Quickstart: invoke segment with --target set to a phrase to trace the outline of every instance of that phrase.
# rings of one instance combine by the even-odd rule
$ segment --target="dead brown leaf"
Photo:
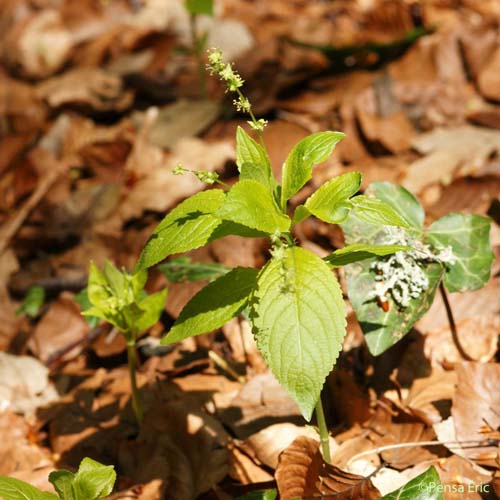
[[[276,472],[276,479],[281,500],[291,500],[297,498],[308,499],[335,494],[336,498],[342,499],[375,500],[381,496],[368,478],[345,472],[334,466],[325,463],[319,450],[319,442],[304,436],[300,436],[281,454]]]

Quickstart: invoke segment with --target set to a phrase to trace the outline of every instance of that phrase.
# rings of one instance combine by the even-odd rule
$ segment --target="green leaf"
[[[371,224],[378,225],[390,225],[404,227],[408,227],[408,223],[404,220],[392,206],[378,199],[369,197],[364,195],[359,195],[351,199],[353,206],[353,210],[356,216],[360,219]]]
[[[442,487],[439,475],[433,466],[428,469],[428,470],[416,477],[400,488],[382,497],[381,500],[444,500],[442,492]]]
[[[81,312],[85,317],[86,322],[88,323],[91,328],[93,328],[97,326],[100,320],[99,316],[93,316],[85,314],[88,310],[92,308],[92,305],[88,296],[88,291],[87,287],[79,292],[73,299],[80,305]]]
[[[216,216],[251,228],[271,234],[277,230],[282,231],[287,231],[290,227],[291,221],[289,217],[281,212],[273,197],[272,193],[264,186],[260,183],[254,180],[241,180],[232,187],[228,194],[225,202],[221,208],[216,212]]]
[[[197,15],[203,14],[211,16],[213,15],[213,0],[185,0],[185,8],[190,14]]]
[[[372,195],[376,198],[388,204],[407,222],[408,226],[418,229],[422,229],[424,224],[425,215],[424,210],[421,204],[411,193],[401,186],[393,184],[389,182],[375,182],[370,184],[366,191],[367,195]]]
[[[135,323],[135,329],[137,333],[142,333],[156,323],[159,319],[164,309],[168,290],[166,287],[165,289],[150,295],[143,299],[138,305],[142,312],[141,314]]]
[[[253,139],[239,126],[236,133],[236,161],[240,174],[240,180],[248,179],[257,181],[264,185],[273,193],[277,185],[276,181],[273,176],[269,158],[264,148]]]
[[[326,222],[336,224],[340,223],[346,220],[352,205],[348,200],[359,190],[361,183],[361,174],[358,172],[350,172],[334,178],[324,184],[319,188],[306,200],[305,207],[314,215],[318,218]]]
[[[369,350],[374,355],[379,355],[403,338],[410,330],[416,321],[424,315],[432,304],[438,286],[444,271],[442,266],[438,264],[427,264],[421,268],[429,281],[428,289],[417,298],[412,299],[408,307],[400,308],[388,294],[387,305],[380,304],[372,296],[375,289],[375,272],[371,267],[376,259],[373,258],[346,265],[345,270],[348,296],[366,339]],[[386,245],[393,243],[393,238],[387,227],[370,224],[359,219],[352,213],[349,218],[342,226],[348,244]],[[383,310],[388,306],[389,311]]]
[[[251,492],[239,497],[234,500],[275,500],[277,496],[277,492],[276,489],[270,489],[266,490],[262,490],[256,491]]]
[[[334,267],[338,267],[377,256],[383,256],[392,254],[398,251],[408,250],[409,247],[401,245],[380,245],[358,244],[352,244],[335,251],[323,259]]]
[[[212,280],[225,274],[232,269],[219,263],[193,262],[188,256],[182,256],[165,263],[159,266],[159,270],[165,275],[169,282],[174,283],[190,281],[190,282],[204,280]]]
[[[87,289],[87,293],[89,300],[91,304],[96,305],[100,304],[107,300],[111,297],[111,293],[109,289],[107,279],[97,266],[91,261],[89,269],[89,273]]]
[[[0,476],[0,496],[5,500],[58,500],[57,496],[51,493],[42,491],[21,480],[9,477]]]
[[[43,287],[39,286],[32,286],[28,291],[21,306],[16,310],[16,315],[26,314],[28,317],[33,318],[37,316],[39,311],[45,300],[45,291]]]
[[[238,315],[247,304],[250,296],[255,287],[258,269],[237,267],[209,284],[196,294],[184,308],[167,336],[162,339],[162,344],[169,344],[181,341],[186,338],[210,332],[222,326],[232,318]]]
[[[298,247],[283,249],[281,258],[274,256],[259,273],[257,287],[252,300],[251,318],[258,347],[271,370],[281,384],[298,404],[304,417],[309,421],[316,405],[326,377],[332,369],[340,351],[346,328],[346,311],[339,284],[326,263],[314,254]]]
[[[60,498],[63,500],[77,500],[74,495],[73,488],[74,474],[69,471],[62,469],[64,470],[60,470],[54,471],[49,474],[49,480],[53,485]]]
[[[104,266],[104,275],[115,297],[124,297],[127,289],[126,277],[125,277],[124,273],[120,272],[110,261],[106,260]]]
[[[477,215],[456,213],[447,215],[436,221],[429,227],[427,233],[429,241],[436,248],[444,248],[450,246],[457,261],[453,264],[447,265],[443,283],[449,292],[460,292],[482,288],[489,281],[494,256],[490,243],[489,236],[491,223],[488,218]]]
[[[79,468],[74,477],[73,488],[75,494],[75,498],[79,500],[97,500],[106,496],[112,492],[116,477],[116,473],[113,466],[106,466],[89,458],[84,458],[80,464]]]
[[[201,192],[187,199],[181,203],[168,214],[156,228],[148,240],[140,256],[135,268],[136,271],[153,266],[170,255],[198,248],[206,244],[214,231],[221,223],[220,219],[212,214],[223,205],[225,198],[225,193],[218,189],[214,189]]]
[[[301,187],[311,178],[313,165],[323,162],[330,156],[336,144],[346,136],[340,132],[326,131],[313,134],[307,137],[296,144],[288,156],[283,166],[282,179],[281,205],[284,207],[287,200],[300,190]]]

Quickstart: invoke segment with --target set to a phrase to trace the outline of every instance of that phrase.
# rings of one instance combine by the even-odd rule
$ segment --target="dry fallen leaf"
[[[281,500],[291,500],[299,497],[304,500],[318,496],[335,494],[335,498],[343,500],[374,500],[379,498],[380,494],[368,478],[345,472],[334,466],[325,463],[319,450],[319,441],[301,435],[280,455],[276,476],[277,485]]]

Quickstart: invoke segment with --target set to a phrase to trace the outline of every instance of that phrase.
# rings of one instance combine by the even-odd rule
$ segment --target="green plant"
[[[43,491],[21,480],[9,477],[0,476],[0,497],[6,500],[97,500],[109,495],[112,491],[116,478],[116,474],[113,466],[106,466],[89,458],[84,458],[81,462],[78,470],[75,474],[67,470],[58,470],[50,473],[49,480],[53,485],[57,494]]]
[[[281,184],[274,178],[262,133],[267,122],[255,118],[250,103],[240,90],[244,82],[229,63],[224,63],[220,51],[214,51],[209,54],[210,70],[225,82],[229,91],[236,93],[235,107],[251,116],[249,124],[258,135],[258,143],[240,127],[236,134],[239,181],[228,190],[210,189],[190,197],[173,209],[158,225],[146,244],[136,265],[136,271],[147,269],[171,255],[198,248],[216,239],[230,234],[251,237],[267,236],[271,242],[271,258],[261,270],[241,267],[232,269],[208,284],[185,307],[163,343],[174,343],[186,338],[215,330],[246,309],[251,322],[258,347],[273,373],[297,403],[304,417],[309,421],[316,407],[324,457],[329,461],[328,438],[320,396],[322,387],[338,356],[346,329],[346,312],[341,290],[332,268],[375,255],[384,255],[407,248],[403,245],[381,246],[368,244],[346,247],[322,259],[297,245],[290,231],[296,223],[312,215],[328,223],[337,224],[343,222],[352,211],[361,219],[374,224],[408,225],[394,209],[384,202],[361,195],[354,196],[360,188],[361,174],[354,172],[344,174],[325,183],[289,216],[287,203],[311,177],[313,166],[326,160],[344,134],[330,131],[313,134],[299,142],[291,151],[283,166]],[[204,180],[208,183],[220,182],[215,176]]]
[[[45,301],[45,291],[43,287],[39,286],[32,286],[28,291],[21,305],[16,311],[16,315],[24,314],[31,318],[35,318],[38,314]]]
[[[129,371],[131,385],[133,409],[138,422],[142,421],[143,413],[136,381],[136,341],[140,334],[157,322],[163,310],[167,293],[167,289],[148,295],[144,290],[147,278],[147,271],[141,271],[131,274],[119,270],[107,260],[102,273],[94,263],[90,264],[87,292],[89,302],[93,306],[81,312],[87,316],[105,319],[120,331],[126,339]]]
[[[409,252],[398,252],[387,258],[377,257],[347,266],[346,270],[348,295],[366,338],[367,344],[372,354],[379,355],[400,340],[425,313],[432,304],[436,292],[439,287],[447,308],[448,316],[457,347],[461,350],[446,292],[461,292],[481,288],[489,279],[494,256],[489,242],[490,220],[481,216],[469,214],[449,214],[433,222],[428,228],[424,227],[425,214],[422,206],[412,194],[402,187],[386,182],[377,182],[370,185],[367,190],[368,195],[388,203],[408,223],[406,228],[375,227],[367,224],[353,213],[342,225],[347,242],[353,244],[373,243],[407,245],[413,249]]]
[[[198,67],[198,74],[201,96],[205,98],[207,97],[207,85],[205,67],[205,60],[204,56],[206,49],[208,35],[207,31],[199,35],[196,24],[197,24],[197,16],[204,15],[213,16],[213,0],[185,0],[185,7],[190,16],[191,50],[197,61]]]

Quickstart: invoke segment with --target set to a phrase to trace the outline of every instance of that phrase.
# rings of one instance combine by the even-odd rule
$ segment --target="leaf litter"
[[[102,265],[105,257],[131,269],[150,232],[164,213],[204,187],[195,177],[171,175],[177,164],[218,174],[230,184],[235,176],[234,126],[245,125],[240,115],[228,116],[222,89],[209,80],[210,101],[198,101],[196,61],[184,50],[190,43],[189,19],[181,1],[154,1],[60,2],[8,0],[0,5],[2,45],[0,52],[0,334],[2,473],[48,489],[47,472],[62,467],[76,467],[84,455],[119,466],[116,498],[161,499],[234,498],[259,486],[276,487],[282,499],[336,493],[337,498],[375,498],[395,490],[434,464],[444,485],[483,485],[483,492],[499,490],[498,353],[498,265],[484,290],[450,296],[465,359],[452,340],[440,298],[401,344],[376,359],[368,354],[353,316],[336,372],[328,379],[327,418],[332,436],[333,466],[323,464],[314,430],[305,426],[297,407],[266,369],[244,318],[238,318],[207,338],[189,339],[170,349],[157,342],[201,285],[197,283],[166,283],[164,275],[152,273],[148,293],[169,285],[169,299],[163,316],[142,343],[139,382],[146,406],[146,425],[140,433],[134,425],[124,354],[125,349],[107,328],[93,329],[81,317],[73,296],[85,286],[89,258]],[[500,126],[498,6],[494,1],[449,2],[437,0],[409,2],[390,0],[319,2],[256,1],[251,4],[227,0],[217,3],[216,18],[199,23],[240,68],[257,111],[271,121],[265,136],[273,166],[279,168],[291,146],[309,133],[331,128],[348,134],[335,156],[316,168],[311,183],[316,186],[335,175],[360,169],[365,185],[382,179],[400,183],[422,199],[430,223],[450,212],[493,214],[498,203]],[[267,247],[256,241],[227,236],[202,251],[189,252],[193,261],[259,268],[266,260]],[[342,60],[339,48],[396,42],[422,22],[436,28],[394,58],[378,61],[383,52]],[[322,256],[343,245],[342,237],[317,220],[297,225],[297,238]],[[48,300],[34,319],[14,314],[31,286],[43,286]],[[498,216],[491,237],[499,255]],[[308,186],[293,201],[304,202]],[[464,498],[449,490],[444,499]],[[321,46],[322,50],[300,47],[300,43]],[[362,67],[374,63],[374,72]]]

